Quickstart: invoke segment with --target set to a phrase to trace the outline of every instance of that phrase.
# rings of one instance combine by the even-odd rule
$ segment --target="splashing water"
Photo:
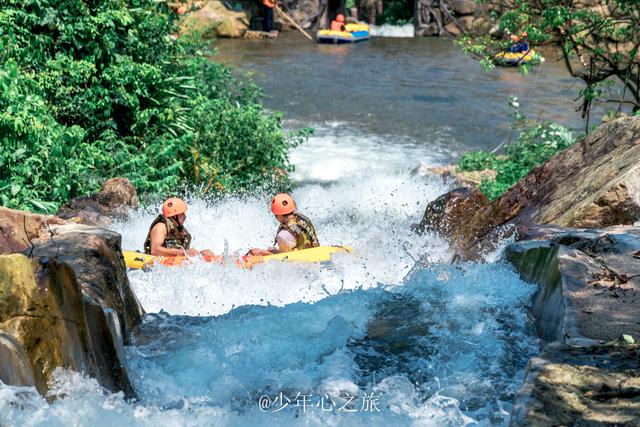
[[[415,36],[415,29],[413,24],[397,25],[393,25],[385,24],[381,26],[370,26],[370,35],[373,37],[384,37],[407,38],[411,38]]]
[[[0,386],[0,425],[261,425],[349,425],[358,426],[451,425],[507,425],[514,392],[520,383],[528,358],[538,350],[525,306],[534,288],[520,281],[510,266],[501,262],[449,266],[450,252],[445,242],[432,235],[416,236],[409,229],[410,224],[419,221],[426,203],[448,189],[437,179],[410,176],[410,167],[432,155],[411,144],[394,145],[396,161],[385,162],[382,155],[371,164],[363,160],[370,153],[382,153],[379,140],[354,133],[345,148],[321,133],[293,154],[300,184],[293,193],[300,210],[313,220],[322,244],[347,244],[354,247],[355,255],[341,255],[329,266],[270,263],[249,271],[197,262],[182,268],[158,267],[149,272],[131,271],[128,277],[148,314],[128,350],[128,370],[140,400],[126,403],[121,393],[106,393],[94,380],[72,372],[57,371],[51,394],[60,398],[50,403],[29,388]],[[243,253],[252,246],[270,246],[277,224],[268,210],[268,198],[256,196],[241,199],[229,197],[210,205],[199,199],[190,199],[187,226],[195,237],[194,246],[223,252],[226,239],[229,249]],[[140,249],[155,211],[136,213],[127,223],[116,225],[126,249]],[[314,156],[326,162],[324,177],[310,166]],[[414,270],[415,259],[426,254],[432,267]],[[324,149],[334,143],[335,151]]]

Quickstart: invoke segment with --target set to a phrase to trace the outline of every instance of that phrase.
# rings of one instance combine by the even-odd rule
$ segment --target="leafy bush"
[[[283,185],[287,184],[285,171],[291,170],[287,155],[289,149],[302,141],[304,134],[284,135],[280,115],[265,113],[260,103],[260,90],[251,83],[234,78],[228,69],[206,58],[212,52],[190,40],[176,39],[172,13],[164,3],[151,0],[98,0],[91,2],[67,0],[0,0],[0,142],[0,201],[5,206],[51,212],[69,198],[94,192],[107,177],[127,176],[143,195],[174,193],[184,186],[197,185],[204,191],[240,191],[274,179]]]
[[[377,16],[377,24],[404,25],[413,22],[414,9],[413,2],[409,0],[385,0],[383,3],[383,13]]]
[[[497,156],[493,153],[482,151],[471,152],[463,155],[457,166],[458,171],[474,171],[492,169],[497,172],[495,180],[484,179],[478,187],[491,201],[502,195],[519,180],[523,178],[535,167],[544,163],[557,153],[569,147],[575,142],[575,138],[569,130],[558,124],[546,122],[544,123],[530,123],[526,124],[516,140],[504,148],[504,155]]]

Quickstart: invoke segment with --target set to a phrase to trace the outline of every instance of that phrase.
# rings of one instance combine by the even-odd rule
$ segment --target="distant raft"
[[[345,24],[345,31],[320,30],[317,34],[317,42],[324,44],[335,44],[354,43],[364,41],[369,39],[369,26],[366,24],[361,24]]]
[[[536,61],[544,62],[544,58],[532,49],[525,52],[503,52],[495,55],[494,60],[498,65],[507,66],[517,66],[524,63],[528,63]]]
[[[306,263],[319,263],[332,261],[333,255],[337,253],[353,253],[352,247],[346,246],[321,246],[314,248],[300,250],[265,256],[250,256],[252,255],[229,259],[228,264],[247,269],[251,269],[254,265],[272,261]],[[123,254],[126,266],[132,269],[146,269],[155,265],[172,266],[179,266],[189,263],[190,258],[184,256],[166,257],[149,255],[138,252],[124,250]],[[225,264],[224,256],[216,255],[202,257],[204,261],[219,264]]]

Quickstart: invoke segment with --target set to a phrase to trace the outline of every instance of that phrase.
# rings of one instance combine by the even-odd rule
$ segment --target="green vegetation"
[[[498,22],[503,38],[463,36],[456,42],[466,52],[478,57],[486,68],[492,68],[494,55],[512,45],[507,35],[526,31],[531,48],[548,45],[557,47],[567,69],[572,76],[582,80],[584,86],[579,92],[582,116],[587,119],[585,129],[589,130],[589,113],[594,102],[604,103],[619,112],[626,108],[635,114],[640,114],[640,56],[638,51],[640,47],[640,0],[612,0],[600,3],[598,7],[588,8],[573,0],[548,0],[535,2],[522,0],[503,2],[499,0],[477,0],[491,9],[493,16]],[[521,67],[524,72],[528,71],[530,64],[522,63]]]
[[[303,140],[305,134],[283,135],[279,114],[265,114],[259,100],[260,92],[254,85],[234,78],[226,68],[205,58],[211,53],[194,41],[176,39],[173,17],[165,3],[152,0],[98,0],[91,2],[68,0],[0,0],[0,141],[0,204],[9,207],[51,212],[68,199],[96,191],[107,177],[127,176],[141,193],[163,195],[174,193],[187,186],[196,186],[203,192],[238,191],[260,185],[267,181],[287,185],[285,171],[289,171],[288,150]]]
[[[526,120],[517,109],[515,127],[519,128],[519,135],[515,141],[504,146],[501,153],[478,151],[468,153],[462,156],[457,166],[457,171],[469,171],[496,170],[496,179],[483,179],[478,188],[491,200],[497,199],[518,181],[526,176],[534,167],[542,165],[555,154],[571,146],[576,140],[572,132],[559,124],[547,122],[539,123]],[[512,105],[517,105],[517,101],[512,99]]]
[[[387,0],[383,2],[383,7],[382,14],[378,14],[376,22],[380,25],[386,24],[395,25],[404,25],[413,22],[414,8],[412,0]]]

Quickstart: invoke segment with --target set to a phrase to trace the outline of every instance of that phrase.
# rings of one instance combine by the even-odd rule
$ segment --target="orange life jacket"
[[[345,31],[345,29],[344,22],[336,21],[338,20],[333,20],[330,25],[330,30],[333,31]]]
[[[269,8],[274,8],[275,4],[270,0],[262,0],[263,5],[264,5]]]

